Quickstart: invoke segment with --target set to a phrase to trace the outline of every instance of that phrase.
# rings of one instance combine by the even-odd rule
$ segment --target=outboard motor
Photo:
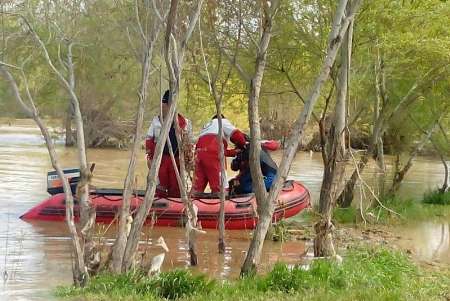
[[[53,195],[64,192],[63,188],[62,181],[59,177],[56,171],[51,171],[47,173],[47,192],[52,195]],[[71,188],[71,192],[75,194],[77,185],[80,180],[81,175],[80,171],[81,170],[77,168],[73,168],[71,169],[63,169],[64,175],[68,180]]]

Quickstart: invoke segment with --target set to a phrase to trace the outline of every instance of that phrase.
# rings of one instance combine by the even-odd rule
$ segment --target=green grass
[[[385,224],[394,223],[399,223],[424,220],[444,218],[450,218],[450,192],[444,193],[434,191],[425,194],[423,200],[402,199],[395,197],[386,198],[381,200],[383,206],[393,211],[388,210],[379,205],[373,208],[370,208],[366,214],[370,212],[377,218],[377,223]],[[354,207],[348,208],[335,208],[333,212],[333,219],[340,224],[353,224],[361,221],[360,212]],[[366,220],[373,222],[373,218],[366,216]]]
[[[395,198],[389,198],[382,201],[383,205],[401,215],[400,216],[384,209],[379,206],[370,210],[374,215],[379,217],[379,222],[384,223],[407,222],[425,220],[444,218],[450,218],[450,206],[446,206],[427,203],[425,201],[409,200],[403,200],[393,197]]]
[[[193,275],[185,270],[176,270],[166,273],[155,279],[150,279],[140,273],[117,276],[104,274],[94,278],[86,288],[80,289],[69,287],[59,288],[56,296],[68,298],[82,298],[86,300],[175,300],[253,300],[414,300],[438,300],[445,299],[450,287],[450,278],[448,272],[435,273],[422,271],[403,254],[386,249],[356,248],[348,251],[341,265],[325,260],[316,260],[306,269],[298,266],[294,267],[289,267],[281,263],[276,265],[271,272],[266,275],[250,277],[234,281],[218,282],[209,280],[204,276]]]
[[[335,208],[333,212],[333,219],[339,223],[344,224],[355,223],[357,220],[357,216],[361,213],[359,213],[357,208],[351,207],[347,208]]]
[[[435,191],[431,191],[425,194],[424,196],[423,203],[429,204],[442,205],[450,205],[450,191],[446,192],[447,193],[442,193],[436,190]]]

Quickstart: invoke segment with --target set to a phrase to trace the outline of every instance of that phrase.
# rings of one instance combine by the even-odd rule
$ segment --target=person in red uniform
[[[166,143],[163,152],[160,168],[158,174],[159,185],[156,192],[158,196],[163,197],[169,196],[172,197],[180,197],[180,192],[176,177],[175,170],[171,159],[167,141]],[[149,170],[151,165],[151,161],[153,158],[155,150],[162,128],[162,123],[159,115],[154,117],[149,128],[145,142],[147,158],[147,163]],[[173,122],[169,132],[169,137],[174,155],[176,159],[177,166],[179,169],[179,149],[176,137],[176,128]],[[177,119],[179,127],[183,132],[192,137],[192,129],[190,121],[179,113]],[[167,116],[170,106],[169,102],[171,98],[168,89],[161,100],[162,104],[161,104],[163,119]]]
[[[195,193],[204,192],[208,182],[212,193],[218,193],[220,190],[220,183],[221,171],[219,155],[220,148],[218,142],[218,121],[217,116],[214,116],[210,122],[204,126],[200,133],[198,141],[196,144],[195,170],[193,184],[193,192]],[[231,122],[222,115],[222,118],[224,153],[226,157],[234,157],[240,150],[244,148],[246,143],[245,136],[242,132],[233,126]],[[228,149],[227,139],[238,147],[234,149]]]

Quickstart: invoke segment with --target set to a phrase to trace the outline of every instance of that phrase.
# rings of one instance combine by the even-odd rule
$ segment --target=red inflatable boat
[[[256,225],[256,201],[253,194],[233,196],[225,200],[225,229],[253,229]],[[273,218],[274,222],[296,215],[305,208],[310,206],[310,195],[307,189],[300,183],[293,181],[287,181],[284,186],[277,201]],[[148,225],[154,216],[156,226],[181,226],[184,219],[184,204],[179,198],[155,198],[146,222]],[[122,199],[122,189],[96,189],[91,192],[91,199],[96,209],[96,221],[102,223],[111,223],[119,211]],[[65,198],[64,193],[56,193],[27,212],[20,218],[27,220],[65,221]],[[198,208],[198,218],[203,228],[218,228],[218,220],[220,200],[204,193],[201,198],[194,198],[193,201]],[[139,191],[137,195],[132,198],[131,206],[133,210],[142,203],[144,196],[144,191]],[[79,218],[79,208],[76,203],[74,207],[75,217]],[[55,193],[57,191],[51,191],[49,187],[49,192]]]

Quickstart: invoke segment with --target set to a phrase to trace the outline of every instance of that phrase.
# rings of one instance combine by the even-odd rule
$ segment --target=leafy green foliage
[[[414,94],[416,101],[406,110],[425,127],[445,105],[449,90],[450,34],[447,24],[450,11],[448,3],[436,0],[414,1],[380,1],[366,1],[355,23],[354,49],[351,72],[349,118],[358,117],[352,125],[351,134],[369,136],[373,122],[373,104],[376,97],[374,67],[378,50],[383,58],[388,98],[382,114],[389,114],[417,81],[425,80]],[[136,107],[141,68],[139,55],[142,48],[142,41],[136,21],[134,2],[114,2],[101,0],[84,4],[80,7],[60,3],[61,7],[53,10],[37,1],[29,1],[27,7],[15,6],[13,11],[27,16],[45,43],[58,68],[63,69],[57,58],[59,49],[62,57],[67,53],[67,44],[61,43],[60,30],[70,39],[75,40],[74,53],[76,87],[88,127],[99,126],[98,133],[109,127],[118,128],[120,124],[93,124],[99,114],[107,119],[133,122]],[[332,16],[336,5],[335,1],[315,0],[283,1],[276,17],[261,92],[260,111],[263,136],[277,139],[287,135],[303,104],[295,90],[305,99],[317,74],[324,56]],[[211,72],[217,71],[218,87],[224,84],[223,110],[225,115],[237,126],[244,129],[248,127],[247,113],[248,83],[242,80],[228,60],[220,54],[219,47],[225,47],[231,54],[236,45],[238,17],[244,19],[236,61],[250,74],[256,53],[255,41],[260,38],[257,26],[260,9],[258,2],[228,0],[224,1],[211,1],[204,5],[201,20],[203,47],[207,63]],[[35,43],[28,35],[22,35],[20,22],[12,15],[4,18],[3,29],[8,42],[5,52],[8,63],[20,65],[32,54],[25,67],[31,90],[43,115],[62,118],[68,106],[68,97],[50,70]],[[196,29],[189,44],[181,86],[180,111],[192,120],[195,133],[211,118],[215,111],[214,103],[205,79],[205,69],[198,30]],[[404,113],[391,123],[385,136],[387,149],[394,153],[407,152],[421,134]],[[149,100],[146,113],[147,120],[158,111],[160,91],[166,89],[164,62],[160,54],[161,39],[156,42],[152,67],[154,71],[149,84]],[[6,85],[0,85],[0,114],[18,115],[14,102],[5,91]],[[150,16],[144,2],[138,1],[138,13],[144,30],[148,30]],[[325,85],[315,110],[316,115],[320,115],[333,82]],[[225,85],[224,80],[231,69],[230,78]],[[333,75],[339,65],[338,60],[332,70]],[[288,79],[288,74],[295,86],[294,90]],[[443,121],[445,127],[450,122],[448,118]]]

